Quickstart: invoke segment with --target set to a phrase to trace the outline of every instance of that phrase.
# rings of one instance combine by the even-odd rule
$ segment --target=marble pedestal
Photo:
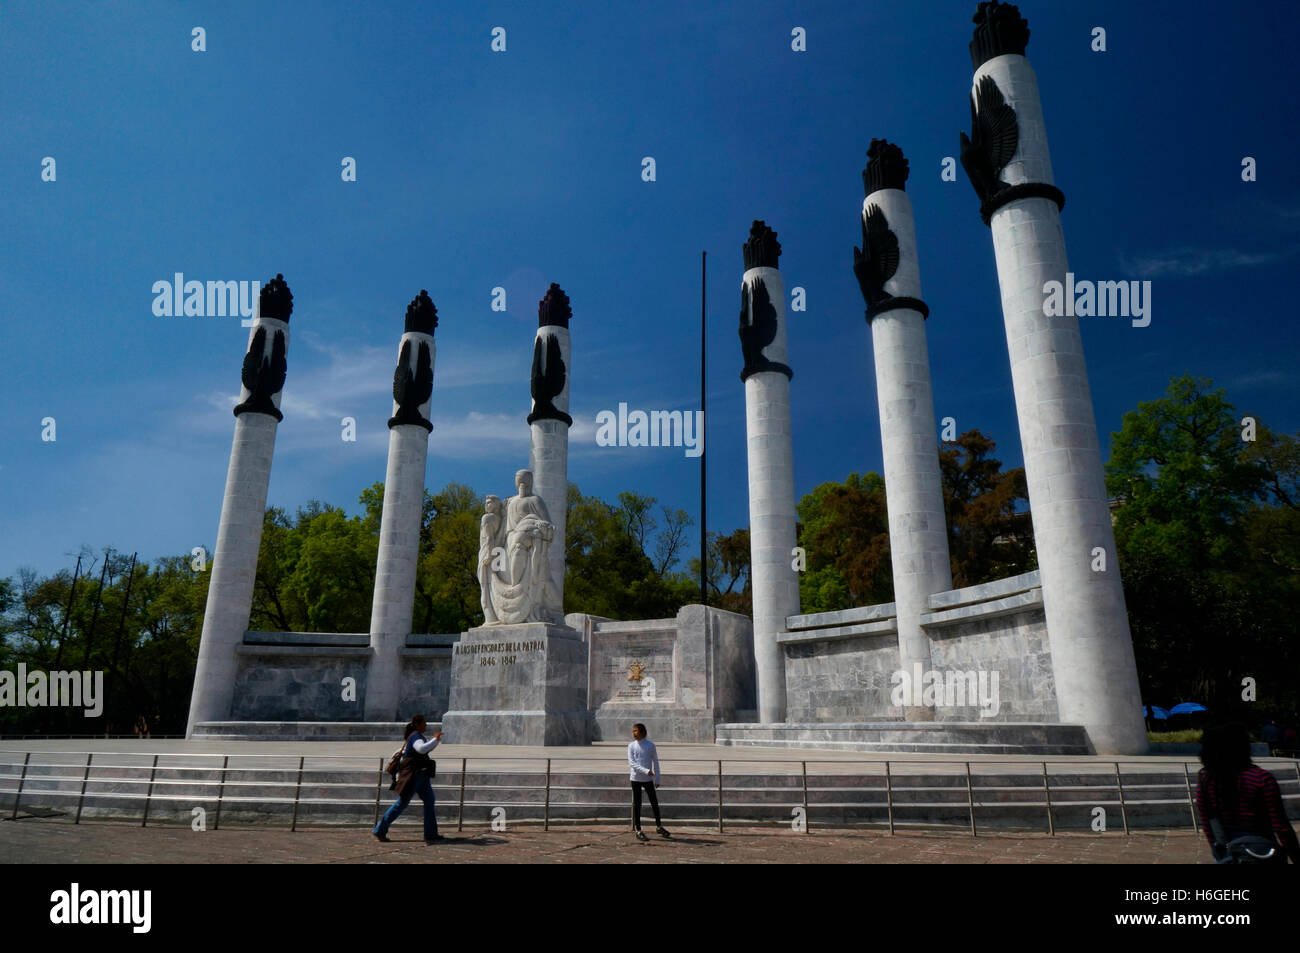
[[[558,746],[588,744],[591,739],[590,719],[587,707],[588,647],[578,632],[567,626],[548,623],[523,623],[470,629],[453,648],[449,707],[441,722],[447,743],[459,744]]]

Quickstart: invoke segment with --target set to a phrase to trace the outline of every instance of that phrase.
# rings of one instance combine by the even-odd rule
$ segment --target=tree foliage
[[[134,565],[110,548],[100,555],[85,550],[74,582],[72,569],[43,578],[28,568],[0,581],[0,666],[14,672],[19,661],[32,670],[102,670],[105,674],[107,706],[100,718],[86,719],[78,709],[0,707],[0,731],[128,735],[142,715],[154,734],[184,732],[213,559],[197,568],[190,554]],[[375,483],[359,494],[360,514],[351,517],[339,508],[313,499],[293,513],[272,506],[265,513],[249,625],[254,630],[321,632],[369,632],[383,504],[383,483]],[[698,597],[697,583],[678,570],[690,518],[683,510],[657,505],[656,499],[625,491],[614,506],[570,487],[566,608],[619,619],[667,617]],[[470,487],[452,482],[437,493],[424,492],[412,627],[414,632],[459,633],[483,622],[476,571],[482,498]]]
[[[683,604],[698,600],[698,583],[690,576],[674,571],[681,558],[685,530],[694,524],[684,511],[661,507],[659,516],[655,512],[656,499],[629,492],[620,493],[618,506],[582,494],[576,485],[570,483],[566,519],[566,575],[564,600],[566,612],[585,612],[614,619],[661,618],[673,616]]]
[[[954,588],[962,588],[1030,571],[1036,567],[1031,517],[1026,507],[1029,502],[1024,468],[1003,471],[1001,461],[993,456],[997,444],[975,429],[962,434],[940,450],[940,468]]]
[[[827,482],[818,486],[798,502],[799,542],[806,552],[807,568],[800,576],[801,609],[807,613],[889,602],[894,599],[886,493],[883,477],[874,473],[850,474],[843,483]],[[1001,462],[994,457],[995,442],[973,429],[938,451],[954,587],[962,587],[1021,573],[1035,568],[1031,524],[1026,510],[1027,492],[1023,469],[1003,471]]]
[[[843,483],[828,482],[819,485],[797,504],[796,510],[800,523],[799,539],[807,557],[807,569],[800,576],[800,599],[803,612],[817,612],[892,601],[892,578],[884,481],[872,471],[864,476],[852,472]]]
[[[0,666],[13,672],[21,661],[30,670],[103,672],[105,708],[99,717],[87,718],[83,709],[0,707],[0,730],[60,734],[130,733],[138,718],[145,717],[151,726],[185,724],[206,597],[206,575],[193,571],[189,555],[161,559],[150,566],[108,548],[101,553],[82,550],[79,570],[65,570],[43,578],[30,569],[20,569],[15,578],[0,580]]]
[[[1300,603],[1300,515],[1296,508],[1296,487],[1300,477],[1300,443],[1257,422],[1253,439],[1224,391],[1207,380],[1186,375],[1172,380],[1164,397],[1144,403],[1124,417],[1121,430],[1113,435],[1106,475],[1109,492],[1121,500],[1115,519],[1115,535],[1144,698],[1157,705],[1197,700],[1222,714],[1256,715],[1264,709],[1294,720],[1298,693],[1293,681],[1278,674],[1296,671],[1299,658],[1295,606]],[[1244,678],[1256,680],[1258,696],[1253,703],[1242,698]]]

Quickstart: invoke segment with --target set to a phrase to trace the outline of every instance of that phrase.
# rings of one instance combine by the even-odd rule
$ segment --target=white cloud
[[[1266,386],[1282,384],[1290,384],[1294,383],[1294,377],[1281,371],[1270,370],[1253,372],[1238,376],[1227,381],[1227,386],[1235,388],[1239,387]]]
[[[1274,263],[1290,256],[1296,249],[1286,249],[1277,251],[1247,252],[1229,249],[1201,249],[1181,247],[1161,252],[1129,258],[1121,256],[1122,265],[1142,278],[1173,277],[1188,277]]]

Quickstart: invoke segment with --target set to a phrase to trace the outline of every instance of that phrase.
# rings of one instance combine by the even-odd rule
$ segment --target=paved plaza
[[[481,819],[457,833],[454,820],[441,827],[446,840],[428,848],[421,842],[418,802],[399,821],[388,844],[379,843],[359,826],[302,828],[295,833],[279,826],[232,828],[199,832],[159,819],[143,829],[138,822],[93,818],[74,825],[68,813],[0,821],[0,863],[601,863],[1209,864],[1212,860],[1202,837],[1185,828],[1105,832],[982,832],[976,837],[961,829],[925,831],[815,827],[808,834],[774,826],[754,827],[672,826],[674,838],[640,844],[624,828],[593,823],[570,826],[554,823],[549,832],[529,823],[494,832]],[[810,776],[859,765],[910,762],[909,771],[950,771],[969,761],[973,770],[1038,773],[1044,761],[1056,770],[1113,773],[1116,759],[1129,771],[1143,764],[1179,765],[1193,757],[1104,758],[898,754],[667,744],[660,747],[668,788],[674,776],[723,760],[730,769],[776,774],[799,774],[804,760]],[[324,743],[99,739],[49,739],[0,741],[0,750],[33,752],[35,757],[79,762],[78,753],[95,752],[97,763],[110,753],[126,764],[144,756],[229,755],[232,763],[246,758],[294,765],[301,754],[312,764],[386,757],[393,742]],[[458,759],[493,759],[495,770],[535,770],[549,756],[554,771],[626,771],[626,748],[621,742],[580,748],[498,747],[445,744],[439,750],[439,761],[452,771]]]
[[[313,829],[303,830],[233,829],[195,832],[186,827],[140,827],[138,823],[93,821],[75,825],[66,819],[23,818],[0,822],[0,864],[188,863],[193,864],[303,863],[489,863],[564,864],[579,863],[839,863],[1004,864],[1184,864],[1212,862],[1204,840],[1188,831],[1163,831],[1122,834],[1002,834],[976,837],[955,833],[813,831],[809,833],[746,829],[715,831],[681,828],[670,838],[638,843],[628,831],[611,827],[493,832],[484,828],[459,832],[444,826],[445,841],[425,847],[418,826],[404,817],[385,845],[362,830]],[[408,814],[418,818],[418,804]]]

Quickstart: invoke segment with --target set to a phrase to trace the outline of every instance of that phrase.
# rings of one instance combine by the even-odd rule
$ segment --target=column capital
[[[1000,55],[1011,54],[1024,55],[1030,35],[1027,20],[1021,16],[1016,5],[995,0],[985,0],[979,3],[973,21],[976,25],[972,39],[969,45],[973,68],[977,70],[987,61]]]

